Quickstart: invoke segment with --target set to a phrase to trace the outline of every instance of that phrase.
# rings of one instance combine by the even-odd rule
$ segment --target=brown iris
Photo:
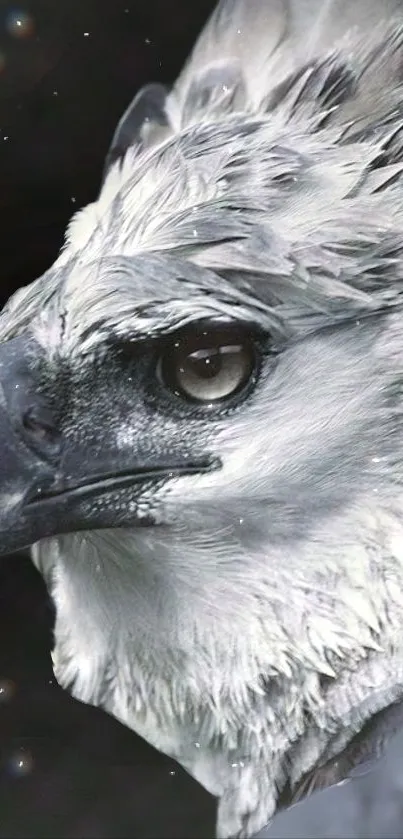
[[[243,389],[250,380],[255,368],[255,354],[252,340],[241,333],[230,330],[226,332],[204,332],[195,336],[187,336],[175,342],[160,359],[160,374],[164,384],[175,393],[184,397],[191,401],[201,403],[214,403],[228,399]]]

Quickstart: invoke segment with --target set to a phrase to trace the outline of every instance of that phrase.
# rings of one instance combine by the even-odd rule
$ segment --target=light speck
[[[10,679],[2,679],[0,682],[0,703],[6,702],[12,699],[16,691],[16,686],[14,682]]]
[[[9,35],[21,39],[27,38],[33,35],[34,31],[34,22],[32,16],[22,10],[16,10],[9,13],[6,17],[6,28]]]
[[[32,771],[34,764],[33,756],[26,749],[20,748],[15,753],[10,756],[7,762],[7,767],[11,775],[15,777],[23,778]]]

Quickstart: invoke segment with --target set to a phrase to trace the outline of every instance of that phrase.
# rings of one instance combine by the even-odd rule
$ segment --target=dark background
[[[214,4],[213,0],[39,0],[16,4],[0,1],[0,299],[2,305],[12,291],[43,273],[56,257],[62,243],[65,226],[74,211],[96,197],[105,154],[118,119],[138,89],[147,81],[171,82],[177,74],[201,26]],[[53,613],[43,584],[27,557],[0,558],[0,837],[152,838],[213,837],[215,803],[185,772],[105,714],[74,701],[54,683],[49,654]],[[373,775],[322,795],[278,818],[266,835],[272,837],[403,837],[401,745],[399,741]]]

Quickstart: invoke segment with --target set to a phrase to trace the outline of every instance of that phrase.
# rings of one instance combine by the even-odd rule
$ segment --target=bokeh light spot
[[[34,762],[32,754],[26,748],[20,748],[10,755],[7,761],[7,768],[10,775],[16,778],[23,778],[30,774],[34,767]]]
[[[15,694],[16,690],[16,685],[14,681],[10,679],[0,679],[0,704],[7,702],[11,700]]]
[[[6,17],[6,29],[11,36],[22,39],[30,37],[34,34],[34,22],[32,16],[26,11],[19,9],[12,9]]]

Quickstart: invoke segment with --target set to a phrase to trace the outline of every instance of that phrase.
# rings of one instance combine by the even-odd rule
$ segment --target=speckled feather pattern
[[[149,338],[218,314],[259,324],[281,351],[278,364],[266,366],[249,404],[208,431],[209,450],[223,460],[220,472],[174,480],[142,501],[157,504],[163,527],[73,534],[40,542],[33,549],[33,559],[44,575],[56,605],[54,664],[57,679],[81,700],[102,706],[162,750],[172,755],[219,798],[217,837],[250,837],[272,817],[287,782],[293,790],[307,773],[320,786],[320,767],[340,752],[368,718],[403,694],[403,524],[401,383],[403,370],[401,315],[403,268],[403,4],[397,0],[288,0],[222,0],[165,103],[165,125],[145,126],[124,156],[110,167],[98,199],[72,218],[61,255],[47,273],[11,298],[0,320],[1,340],[31,330],[56,370],[59,361],[83,372],[110,337]],[[121,450],[139,435],[131,424],[116,437]]]

